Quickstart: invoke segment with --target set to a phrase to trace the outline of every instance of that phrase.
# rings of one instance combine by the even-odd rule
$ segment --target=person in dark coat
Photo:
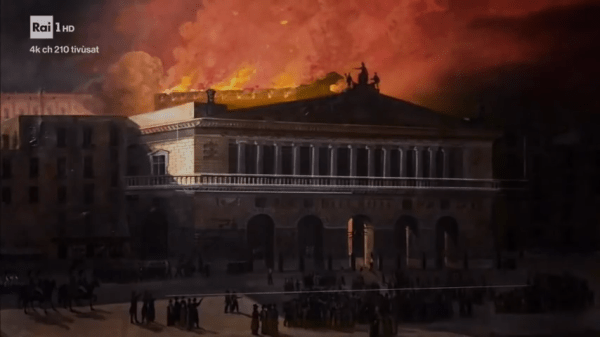
[[[268,285],[273,285],[273,271],[270,267],[268,270]]]
[[[379,312],[379,308],[375,306],[375,311],[371,318],[370,322],[369,333],[369,337],[378,337],[379,335],[380,317]]]
[[[143,303],[141,311],[141,323],[144,324],[148,323],[148,295],[146,291],[144,294],[143,301]]]
[[[175,301],[172,313],[172,325],[179,325],[179,321],[181,309],[181,305],[177,296],[175,299]]]
[[[167,321],[167,326],[172,326],[173,324],[173,317],[174,307],[172,299],[169,299],[167,309],[167,316],[166,323]]]
[[[155,321],[155,299],[154,299],[151,294],[148,301],[148,319],[150,323],[151,323]]]
[[[192,304],[193,319],[192,326],[199,329],[200,328],[199,323],[199,309],[198,309],[202,302],[204,298],[202,298],[197,302],[196,298],[194,298]]]
[[[271,336],[275,337],[279,336],[278,330],[278,326],[279,322],[278,323],[279,314],[277,308],[277,307],[274,303],[272,306],[270,321],[271,323]]]
[[[189,298],[187,302],[187,330],[191,330],[193,325],[194,325],[195,316],[194,315],[194,305],[191,298]]]
[[[226,313],[230,312],[231,304],[231,298],[229,290],[226,290],[225,297],[225,304],[224,313]]]
[[[138,321],[137,314],[137,304],[139,297],[139,295],[134,291],[132,291],[131,296],[129,313],[130,315],[130,323],[132,324],[136,323],[137,324],[141,323]]]
[[[185,300],[185,298],[183,298],[181,302],[181,307],[179,319],[179,323],[182,328],[185,328],[186,326],[188,312],[187,314],[187,304]]]
[[[233,291],[231,295],[231,311],[229,312],[234,312],[239,313],[239,305],[238,301],[239,297],[237,295],[235,291]]]
[[[260,313],[261,329],[261,334],[266,335],[268,335],[268,322],[267,324],[268,319],[267,306],[265,305],[263,305]]]
[[[253,310],[251,318],[251,331],[252,335],[258,335],[259,328],[260,314],[258,311],[258,305],[256,304],[253,305]]]

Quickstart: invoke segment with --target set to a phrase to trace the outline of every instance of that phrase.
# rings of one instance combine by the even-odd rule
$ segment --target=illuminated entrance
[[[364,215],[356,215],[349,219],[348,224],[348,248],[349,264],[351,268],[368,267],[373,262],[374,240],[374,230],[371,219]]]

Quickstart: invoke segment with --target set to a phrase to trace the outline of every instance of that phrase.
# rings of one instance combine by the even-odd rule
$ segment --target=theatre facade
[[[127,187],[128,218],[134,241],[132,248],[143,258],[176,257],[193,257],[200,253],[204,259],[238,260],[253,257],[256,266],[276,266],[279,259],[298,264],[321,266],[330,258],[360,266],[381,255],[388,261],[417,268],[462,268],[466,255],[472,267],[491,267],[495,256],[495,237],[494,204],[508,186],[504,182],[492,179],[492,147],[499,133],[460,119],[443,115],[405,101],[383,95],[371,86],[357,86],[334,96],[233,110],[214,102],[214,92],[210,91],[202,102],[190,102],[130,118],[140,126],[140,133],[128,155],[133,164],[128,168]]]

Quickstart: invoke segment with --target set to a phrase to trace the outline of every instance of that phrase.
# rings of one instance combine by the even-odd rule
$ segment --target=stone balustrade
[[[424,189],[449,190],[466,190],[497,191],[505,189],[518,189],[523,186],[523,182],[494,180],[472,179],[432,178],[361,177],[320,176],[275,175],[236,174],[211,174],[148,176],[134,176],[126,177],[127,190],[168,189],[210,189],[215,187],[236,190],[283,190],[292,188],[297,191],[317,192],[321,191],[326,192],[332,191],[345,192],[389,192],[397,190]]]

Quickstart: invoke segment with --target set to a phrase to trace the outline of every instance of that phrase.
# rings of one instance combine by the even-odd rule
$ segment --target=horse
[[[93,311],[93,302],[97,301],[97,297],[94,293],[94,290],[100,286],[99,280],[95,279],[89,284],[78,285],[76,284],[64,284],[59,287],[58,294],[58,298],[59,304],[63,305],[66,310],[67,306],[72,312],[73,310],[72,305],[73,301],[78,302],[81,300],[89,300],[90,309]]]
[[[52,300],[54,291],[56,288],[56,280],[41,280],[38,288],[33,284],[24,285],[19,288],[18,295],[18,304],[23,305],[24,313],[27,314],[27,305],[31,306],[31,309],[35,310],[34,304],[37,302],[39,307],[44,310],[44,313],[47,314],[47,308],[41,305],[45,304],[47,301],[55,312],[56,310]]]

